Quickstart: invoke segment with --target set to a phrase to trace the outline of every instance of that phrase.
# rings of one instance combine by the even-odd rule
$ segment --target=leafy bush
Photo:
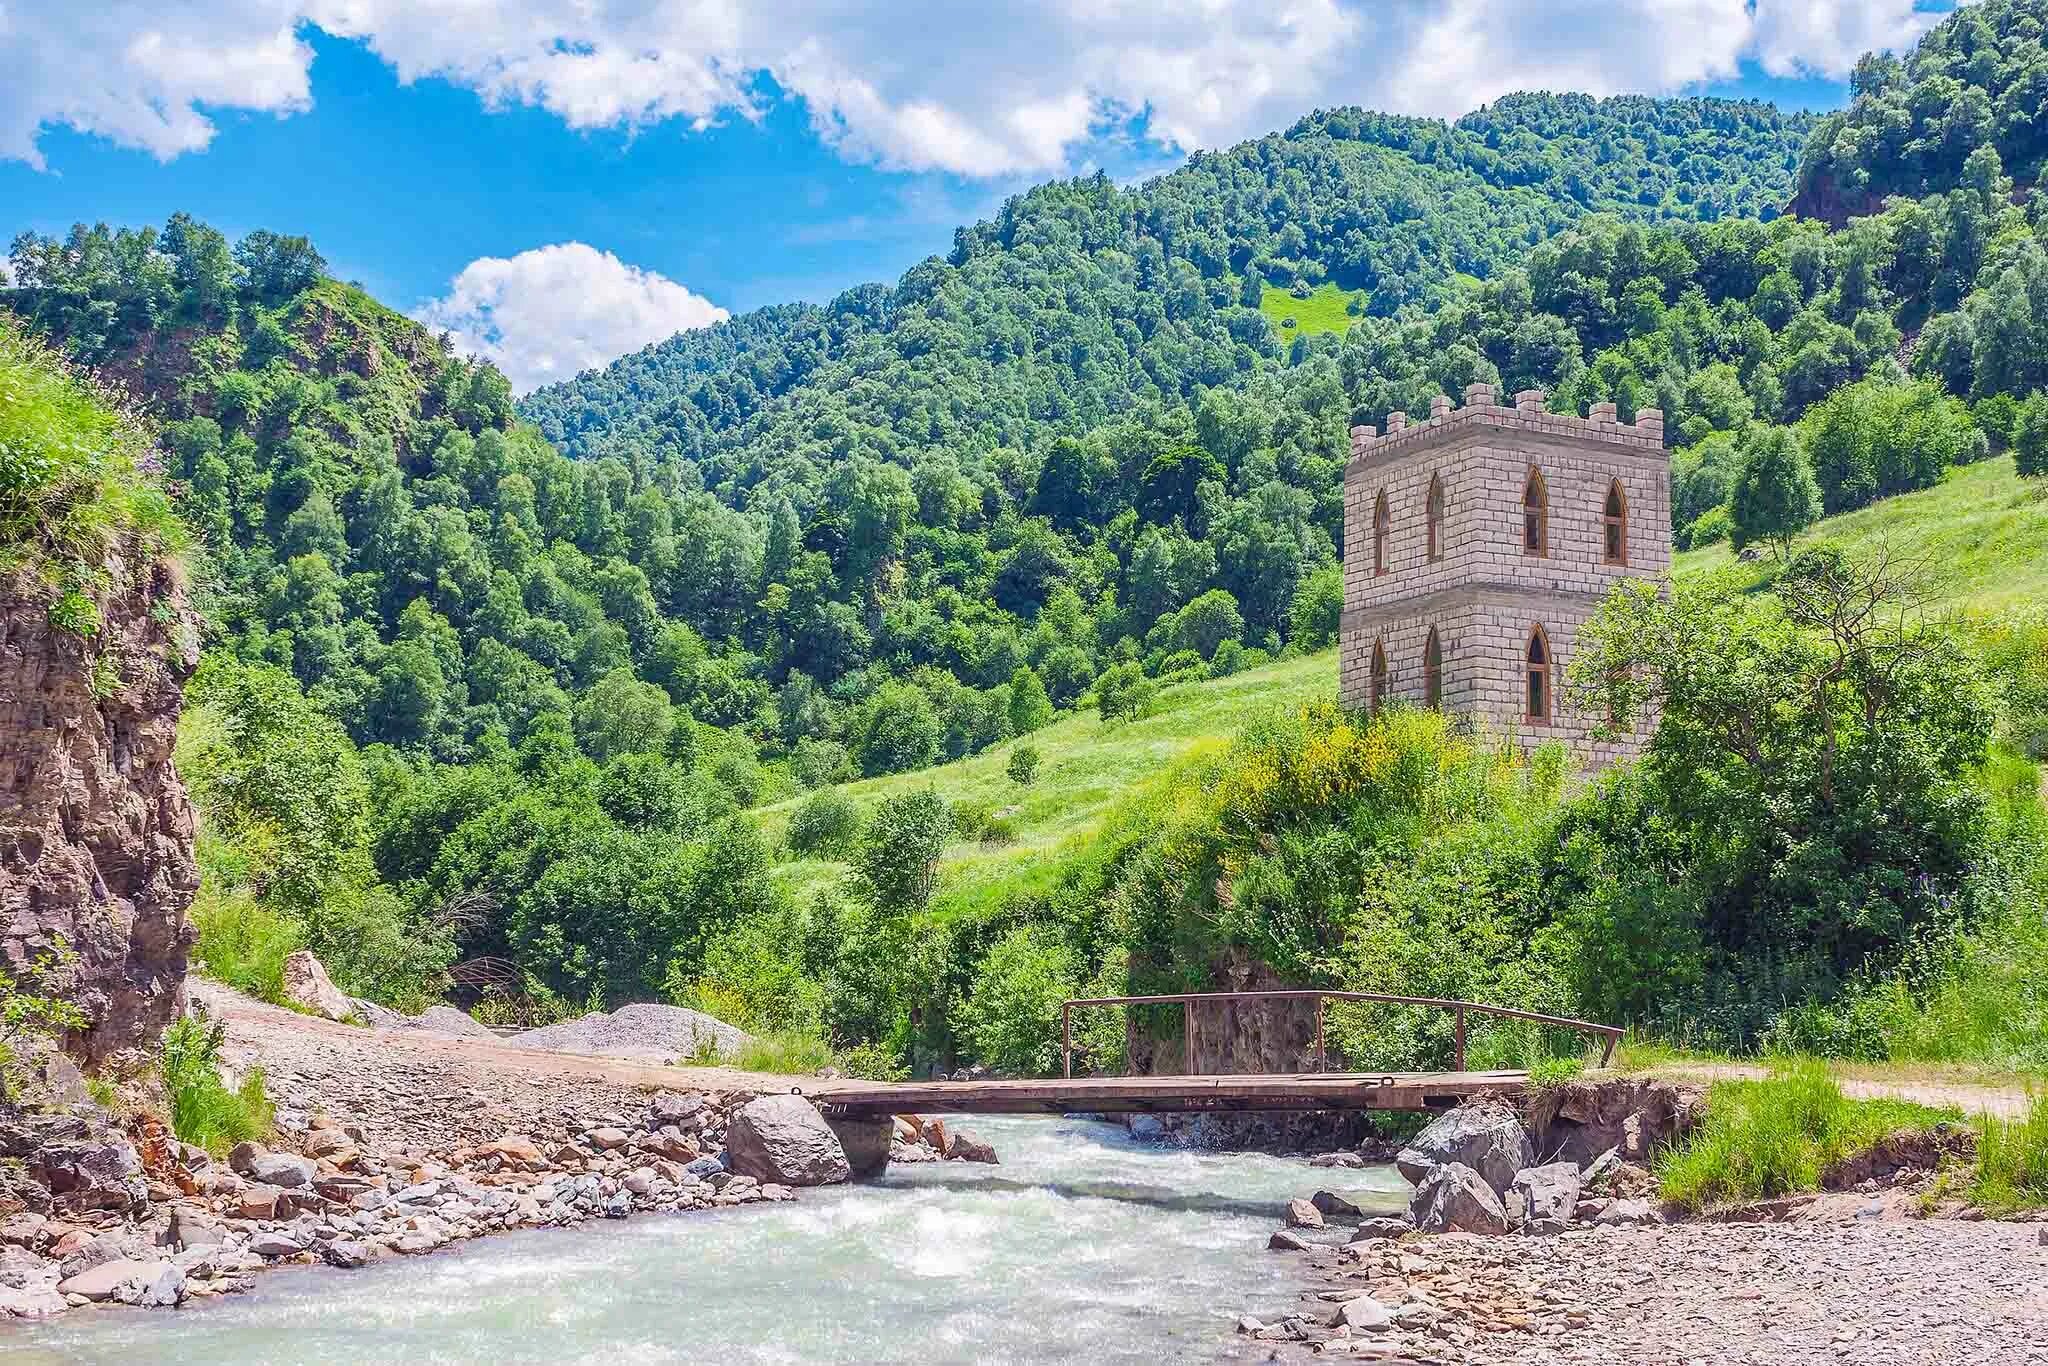
[[[189,1015],[173,1023],[164,1033],[160,1049],[160,1068],[170,1098],[172,1127],[178,1138],[219,1155],[238,1142],[268,1137],[274,1120],[260,1069],[251,1069],[237,1089],[229,1090],[220,1077],[218,1061],[226,1026]]]
[[[1705,1122],[1697,1133],[1665,1153],[1656,1165],[1663,1197],[1690,1210],[1816,1189],[1827,1169],[1866,1150],[1899,1129],[1926,1129],[1937,1123],[1959,1119],[1959,1113],[1893,1100],[1851,1101],[1818,1061],[1797,1061],[1775,1066],[1767,1079],[1718,1081],[1709,1090]]]
[[[82,1029],[90,1022],[83,1010],[61,996],[76,954],[60,939],[54,948],[35,955],[25,963],[0,973],[0,1094],[13,1089],[15,1064],[21,1049],[35,1039],[55,1044],[66,1031]]]
[[[1014,816],[992,814],[981,826],[977,837],[981,844],[988,847],[1006,846],[1015,843],[1020,833],[1020,827]]]
[[[1036,779],[1040,763],[1040,753],[1033,745],[1021,744],[1013,748],[1006,765],[1006,773],[1010,780],[1021,786],[1031,785]]]
[[[802,855],[824,857],[842,857],[851,850],[860,833],[861,821],[858,804],[839,788],[829,786],[800,801],[791,815],[785,838],[790,851]]]

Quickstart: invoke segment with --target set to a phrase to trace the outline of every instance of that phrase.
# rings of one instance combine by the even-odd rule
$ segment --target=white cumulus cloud
[[[517,394],[569,377],[683,330],[710,325],[729,316],[725,309],[660,274],[628,265],[616,256],[578,241],[533,248],[510,257],[484,257],[472,262],[453,278],[447,294],[422,306],[414,315],[426,325],[449,332],[460,351],[489,359],[506,374]]]
[[[0,0],[0,157],[38,162],[41,131],[63,124],[168,158],[206,147],[220,110],[296,113],[311,103],[309,26],[362,43],[408,82],[433,76],[473,90],[488,107],[538,106],[577,128],[629,128],[675,119],[700,127],[727,118],[757,118],[774,98],[800,100],[819,136],[849,160],[982,177],[1063,171],[1088,161],[1087,148],[1135,124],[1168,148],[1216,147],[1284,125],[1311,107],[1355,103],[1400,112],[1455,115],[1517,88],[1662,93],[1733,74],[1747,60],[1775,72],[1842,76],[1867,47],[1904,47],[1939,17],[1902,0],[993,0],[975,5],[808,0],[298,0]]]

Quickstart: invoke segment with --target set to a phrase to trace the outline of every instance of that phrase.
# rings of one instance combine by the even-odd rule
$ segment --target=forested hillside
[[[6,305],[149,404],[162,423],[164,474],[211,557],[213,654],[194,686],[186,761],[208,819],[202,958],[259,986],[291,943],[311,942],[353,991],[396,998],[434,990],[450,960],[510,957],[540,996],[604,1000],[706,989],[800,941],[806,1026],[848,1043],[956,1047],[955,1010],[991,944],[1049,909],[1020,901],[925,942],[935,848],[1003,824],[914,799],[873,820],[826,796],[800,839],[860,849],[852,882],[809,907],[788,900],[749,806],[854,777],[909,772],[1011,743],[1071,707],[1138,717],[1161,684],[1226,675],[1331,643],[1341,609],[1341,471],[1348,428],[1478,381],[1547,389],[1560,410],[1604,399],[1666,411],[1681,543],[1787,541],[1817,517],[1937,482],[1949,467],[2010,447],[2023,475],[2048,461],[2048,212],[2009,175],[1990,131],[1927,170],[1926,192],[1840,226],[1770,212],[1790,192],[1804,121],[1726,102],[1520,96],[1450,125],[1337,110],[1129,191],[1098,178],[1041,187],[957,235],[953,254],[819,308],[789,305],[685,335],[528,401],[518,421],[503,377],[333,278],[307,241],[259,232],[234,245],[197,222],[16,239]],[[1084,977],[1202,972],[1217,929],[1290,971],[1327,973],[1344,937],[1225,915],[1210,889],[1156,886],[1116,861],[1168,838],[1140,812],[1086,850],[1066,881],[1070,962]],[[1395,750],[1471,772],[1469,838],[1507,849],[1556,831],[1558,789],[1491,770],[1463,740],[1405,731]],[[1765,859],[1714,869],[1696,812],[1660,866],[1687,868],[1670,914],[1692,917],[1762,896],[1792,917],[1818,913]],[[1865,951],[1716,924],[1689,961],[1710,977],[1761,944],[1793,965],[1766,985],[1837,984]],[[1287,341],[1259,305],[1275,286],[1301,298],[1326,283],[1361,292],[1350,327]],[[1291,846],[1233,893],[1241,907],[1286,905],[1321,855]],[[1963,759],[1989,723],[1908,711],[1907,725],[1939,724],[1941,800],[1962,803]],[[1973,6],[1937,29],[1909,72],[1983,21],[2018,33],[2043,4]],[[1961,870],[1984,823],[1974,816],[1886,859],[1936,854]],[[1495,929],[1523,935],[1579,903],[1549,882]],[[2013,86],[2004,49],[1961,68],[1995,106]],[[1764,643],[1779,624],[1717,601],[1698,611]],[[1690,781],[1729,781],[1697,765],[1630,800],[1675,802]],[[1319,886],[1327,909],[1358,895],[1356,862]],[[1890,897],[1903,924],[1961,884]],[[1610,813],[1580,814],[1591,839],[1620,838]],[[1276,732],[1243,750],[1263,764],[1294,738]],[[1189,919],[1131,923],[1139,900]],[[1460,987],[1529,994],[1502,976]]]

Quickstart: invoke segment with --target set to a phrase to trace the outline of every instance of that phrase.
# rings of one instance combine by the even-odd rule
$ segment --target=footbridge
[[[1225,1111],[1357,1110],[1435,1110],[1476,1098],[1518,1099],[1527,1086],[1524,1071],[1468,1071],[1465,1066],[1468,1016],[1477,1014],[1575,1031],[1601,1043],[1601,1064],[1608,1063],[1623,1032],[1619,1027],[1468,1001],[1314,989],[1268,991],[1081,998],[1062,1003],[1063,1076],[1057,1078],[948,1080],[899,1083],[835,1081],[820,1086],[811,1096],[833,1116],[849,1118],[928,1112],[1042,1114]],[[1334,1002],[1434,1008],[1453,1015],[1453,1070],[1437,1072],[1329,1071],[1325,1029],[1328,1004]],[[1313,1069],[1293,1073],[1205,1074],[1198,1071],[1198,1025],[1203,1019],[1228,1021],[1232,1013],[1255,1003],[1292,1000],[1314,1003]],[[1074,1077],[1073,1021],[1076,1010],[1127,1006],[1180,1008],[1185,1044],[1182,1073]]]

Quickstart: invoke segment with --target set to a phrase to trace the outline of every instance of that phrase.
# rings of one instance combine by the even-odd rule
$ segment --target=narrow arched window
[[[1380,710],[1387,696],[1388,680],[1388,665],[1383,643],[1376,639],[1372,653],[1369,698],[1370,710],[1376,713]]]
[[[1603,562],[1612,565],[1625,565],[1627,561],[1627,508],[1625,494],[1618,480],[1610,484],[1603,511]]]
[[[1548,724],[1551,718],[1550,653],[1543,627],[1537,625],[1532,627],[1526,647],[1526,720],[1534,724]]]
[[[1548,547],[1547,513],[1548,509],[1547,490],[1541,472],[1532,466],[1529,471],[1525,487],[1523,502],[1524,523],[1523,534],[1525,555],[1547,557]]]
[[[1426,504],[1427,540],[1427,559],[1433,562],[1441,559],[1444,552],[1443,526],[1445,506],[1444,494],[1440,478],[1432,476],[1428,491]]]
[[[1424,699],[1426,706],[1433,709],[1440,706],[1442,687],[1442,657],[1440,639],[1437,629],[1432,626],[1426,639],[1423,664]]]
[[[1387,495],[1383,490],[1378,496],[1374,512],[1374,571],[1376,575],[1386,575],[1390,570],[1391,515]]]

